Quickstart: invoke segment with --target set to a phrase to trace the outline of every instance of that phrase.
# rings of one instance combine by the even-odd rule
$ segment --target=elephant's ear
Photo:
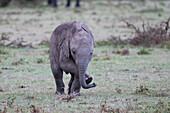
[[[63,33],[65,34],[61,35],[61,38],[59,42],[60,48],[59,46],[60,49],[59,50],[63,52],[60,53],[62,57],[62,55],[63,55],[67,57],[68,59],[70,55],[70,48],[69,50],[70,45],[69,47],[70,43],[70,41],[68,36],[66,35],[68,34]]]
[[[63,29],[63,30],[59,39],[59,49],[61,53],[60,52],[60,56],[64,56],[63,55],[67,57],[68,59],[70,55],[69,46],[69,40],[70,42],[68,34],[67,29]]]
[[[93,40],[94,43],[94,38],[92,34],[87,25],[83,24],[82,24],[81,28],[85,31],[90,34]]]
[[[70,55],[70,40],[67,38],[66,38],[63,43],[62,48],[62,49],[64,56],[66,56],[68,59]]]
[[[72,37],[72,31],[73,33],[72,28],[75,22],[71,22],[73,23],[66,24],[62,30],[61,37],[59,42],[60,44],[59,43],[60,47],[60,51],[62,51],[62,54],[68,58],[70,57],[70,40]]]
[[[90,33],[90,31],[88,27],[86,26],[88,25],[82,24],[82,26],[81,26],[83,30],[87,32],[88,33]]]

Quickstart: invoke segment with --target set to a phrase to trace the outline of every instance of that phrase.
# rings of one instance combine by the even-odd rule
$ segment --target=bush
[[[146,55],[150,54],[146,49],[142,49],[136,54],[141,55]]]
[[[129,23],[126,21],[122,19],[127,25],[129,27],[134,29],[135,31],[135,36],[130,40],[130,44],[134,45],[135,46],[140,46],[149,47],[162,44],[163,43],[167,41],[170,41],[170,33],[168,32],[169,26],[169,24],[170,18],[165,22],[160,23],[160,25],[152,26],[147,26],[146,28],[144,23],[142,26],[143,29],[141,30],[134,25]]]

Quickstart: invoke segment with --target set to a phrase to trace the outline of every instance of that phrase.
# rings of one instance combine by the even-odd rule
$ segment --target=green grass
[[[144,49],[141,49],[138,53],[138,55],[146,55],[150,54],[148,50]]]
[[[160,45],[160,48],[166,48],[170,50],[170,41],[167,41],[163,43]]]
[[[49,7],[35,8],[34,9],[28,8],[9,7],[0,9],[0,40],[2,45],[9,44],[10,41],[23,39],[24,44],[33,44],[34,48],[24,47],[19,48],[5,47],[0,47],[0,112],[4,111],[9,113],[18,112],[59,112],[79,112],[132,112],[169,112],[169,108],[170,102],[169,98],[170,94],[170,82],[169,78],[170,68],[170,60],[169,42],[163,44],[158,48],[147,48],[145,49],[149,54],[138,55],[138,52],[142,50],[142,48],[128,45],[122,40],[113,37],[119,37],[122,39],[132,38],[132,30],[126,27],[124,23],[120,21],[120,17],[127,18],[133,25],[140,26],[143,22],[153,23],[155,26],[155,23],[166,20],[169,16],[170,10],[169,11],[170,2],[146,2],[136,2],[124,1],[120,2],[116,1],[113,2],[100,0],[100,2],[96,1],[81,2],[81,9],[74,9],[73,3],[71,8],[65,8],[65,2],[59,2],[59,7],[55,9]],[[49,39],[53,30],[60,24],[66,21],[82,21],[88,25],[93,34],[95,42],[94,54],[92,59],[88,66],[87,73],[91,75],[94,79],[93,82],[97,83],[97,87],[85,90],[86,89],[81,89],[82,96],[77,96],[68,102],[61,99],[68,95],[55,95],[55,82],[50,68],[49,55]],[[71,76],[64,73],[65,93],[67,93],[68,83]],[[128,48],[130,52],[129,55],[121,55],[123,48]],[[161,12],[161,16],[157,14]],[[155,4],[157,9],[155,11]]]
[[[0,54],[8,54],[8,52],[3,50],[4,49],[0,49]]]
[[[130,55],[124,56],[117,54],[111,53],[116,49],[110,46],[106,46],[98,47],[94,49],[94,56],[87,69],[87,73],[94,77],[94,81],[98,86],[89,90],[81,89],[82,96],[78,96],[67,102],[61,99],[67,95],[55,95],[55,84],[53,76],[50,69],[49,56],[46,52],[49,48],[45,46],[38,46],[37,49],[23,49],[4,48],[4,50],[8,50],[10,54],[6,54],[6,58],[1,56],[0,71],[2,72],[0,75],[0,86],[3,91],[0,92],[0,109],[2,110],[6,107],[7,112],[13,112],[17,110],[20,111],[29,112],[33,110],[48,112],[98,112],[102,111],[109,112],[113,112],[134,111],[138,112],[142,111],[149,112],[155,112],[153,111],[163,112],[161,111],[167,112],[169,108],[169,100],[168,100],[170,92],[169,85],[170,82],[168,78],[170,70],[169,69],[170,65],[169,58],[169,52],[165,49],[159,49],[155,48],[149,55],[138,55],[137,53],[141,48],[130,48]],[[67,94],[67,85],[71,75],[64,74],[64,81],[66,86],[65,90]],[[15,61],[21,61],[22,58],[22,62],[17,65],[10,64]],[[117,89],[121,90],[121,93],[117,92],[116,88]],[[39,59],[40,59],[44,62],[38,63]],[[26,88],[21,88],[18,86],[26,86]],[[109,59],[105,60],[106,57],[109,57]],[[148,89],[145,91],[145,87]],[[97,58],[99,60],[94,60]]]

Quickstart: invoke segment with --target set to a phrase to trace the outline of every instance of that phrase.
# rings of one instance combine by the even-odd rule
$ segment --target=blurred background
[[[4,42],[9,43],[14,40],[19,39],[26,42],[24,43],[38,44],[45,40],[49,40],[51,34],[54,29],[60,24],[67,21],[82,21],[89,26],[95,38],[95,41],[99,41],[106,40],[113,38],[121,38],[122,40],[130,38],[133,38],[134,32],[137,32],[132,28],[127,27],[127,23],[125,21],[132,24],[138,28],[142,28],[142,24],[145,24],[145,27],[154,26],[161,23],[162,21],[166,21],[169,17],[170,11],[170,0],[165,1],[159,0],[123,0],[80,0],[81,8],[75,8],[76,0],[72,0],[71,6],[68,8],[66,8],[67,0],[58,0],[58,7],[56,8],[48,4],[48,0],[1,0],[0,3],[0,35],[9,35],[9,39]]]

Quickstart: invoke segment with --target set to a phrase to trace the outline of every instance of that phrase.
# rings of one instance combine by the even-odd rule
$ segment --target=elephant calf
[[[63,94],[64,92],[64,88],[65,86],[63,82],[63,70],[66,74],[70,73],[71,74],[71,78],[68,85],[69,86],[68,90],[68,94],[71,94],[76,93],[80,94],[80,90],[81,86],[85,89],[91,88],[96,86],[95,82],[92,84],[88,84],[92,81],[92,77],[89,77],[86,73],[86,69],[90,60],[91,60],[93,52],[94,39],[92,34],[88,27],[82,22],[78,22],[74,21],[75,22],[67,22],[60,25],[53,31],[50,41],[50,59],[51,69],[55,79],[56,85],[56,93],[59,94],[57,93]]]

